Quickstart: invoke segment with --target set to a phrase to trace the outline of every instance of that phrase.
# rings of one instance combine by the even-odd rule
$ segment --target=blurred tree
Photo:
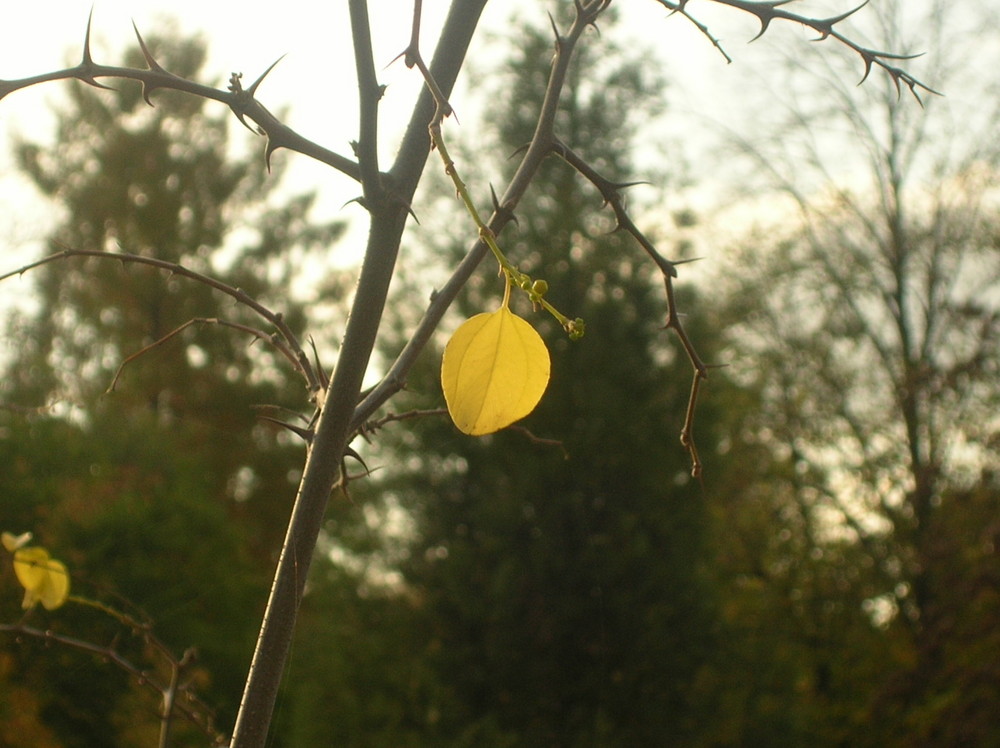
[[[989,645],[993,659],[1000,655],[991,639],[968,638],[962,645],[945,634],[958,578],[979,576],[980,540],[941,531],[955,526],[949,516],[990,506],[959,497],[995,490],[985,476],[999,464],[1000,424],[992,415],[1000,404],[1000,256],[995,249],[999,216],[991,192],[1000,168],[999,98],[975,70],[1000,50],[994,11],[975,4],[936,2],[920,8],[889,1],[875,9],[882,24],[878,44],[905,52],[907,28],[920,28],[936,86],[950,95],[930,98],[923,108],[905,107],[892,83],[856,89],[845,83],[844,68],[830,55],[813,73],[798,66],[785,95],[771,100],[760,139],[741,134],[740,147],[798,211],[798,221],[783,213],[748,240],[740,271],[720,283],[731,300],[733,373],[737,380],[763,394],[763,410],[743,423],[743,438],[787,465],[774,482],[756,493],[765,513],[780,519],[787,549],[760,576],[769,589],[785,582],[789,606],[811,600],[830,611],[847,604],[846,616],[856,622],[862,605],[871,625],[886,627],[881,677],[855,672],[856,688],[870,696],[897,677],[909,685],[879,699],[875,714],[855,713],[860,725],[850,744],[935,745],[970,744],[952,738],[939,742],[956,710],[942,709],[930,684],[955,673],[961,650]],[[812,575],[820,560],[834,586]],[[970,560],[963,568],[941,561],[947,556]],[[990,732],[979,732],[971,743],[990,744]],[[779,203],[770,192],[757,207]],[[976,28],[976,45],[963,41]],[[759,510],[746,504],[736,516]],[[993,522],[987,512],[977,522]],[[818,695],[819,680],[808,687]]]
[[[278,353],[243,333],[209,323],[192,326],[127,364],[113,394],[104,394],[122,361],[196,317],[260,325],[227,296],[166,272],[104,260],[71,258],[37,269],[37,310],[14,321],[20,346],[6,366],[3,400],[19,408],[48,406],[59,415],[19,425],[15,416],[0,439],[12,455],[4,475],[5,529],[40,533],[70,563],[82,594],[107,600],[146,621],[179,652],[195,644],[202,656],[199,674],[223,724],[233,717],[252,648],[257,616],[289,509],[273,499],[293,493],[302,446],[258,421],[255,404],[307,408],[307,394]],[[302,330],[302,307],[288,298],[290,282],[311,249],[329,247],[343,227],[308,221],[312,197],[274,195],[279,175],[266,176],[257,157],[233,157],[226,119],[203,113],[204,99],[157,91],[149,108],[137,87],[125,84],[117,95],[71,86],[53,149],[23,142],[17,149],[22,166],[44,195],[57,201],[66,214],[52,236],[52,247],[119,250],[169,261],[210,274],[282,312],[292,329]],[[35,684],[41,719],[64,746],[149,745],[143,724],[158,729],[155,710],[131,700],[124,676],[76,652],[36,658],[28,645],[11,651],[19,667],[4,667],[5,680]],[[204,43],[167,36],[147,40],[164,66],[182,76],[196,76],[205,56]],[[81,638],[109,641],[108,621],[69,607],[51,615],[49,624]],[[129,53],[129,64],[143,65],[137,48]]]

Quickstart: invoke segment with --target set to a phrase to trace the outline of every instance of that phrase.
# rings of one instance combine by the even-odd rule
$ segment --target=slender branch
[[[191,326],[198,325],[213,324],[237,330],[250,334],[255,340],[260,339],[268,341],[298,369],[298,363],[294,354],[282,340],[277,335],[270,335],[263,331],[246,325],[216,318],[194,318],[184,323],[152,343],[125,358],[120,364],[116,371],[111,383],[107,389],[109,393],[115,390],[118,381],[126,366],[150,351],[175,337]]]
[[[348,0],[359,91],[360,116],[358,141],[355,145],[360,171],[365,204],[369,206],[381,198],[381,187],[378,166],[377,139],[378,133],[378,103],[384,90],[377,82],[373,56],[370,25],[366,0]]]
[[[359,430],[359,435],[366,438],[382,428],[389,423],[400,422],[422,417],[447,415],[449,411],[445,408],[435,408],[433,409],[417,409],[398,414],[394,413],[389,413],[377,419],[366,421]]]
[[[605,202],[613,210],[616,220],[616,230],[623,230],[630,234],[646,252],[665,276],[677,277],[676,263],[668,260],[661,255],[649,239],[640,231],[631,218],[625,206],[622,194],[622,190],[640,183],[636,182],[626,183],[614,182],[604,177],[583,158],[564,143],[558,140],[553,143],[553,152],[564,160],[597,188]]]
[[[242,290],[222,282],[217,279],[190,269],[176,263],[146,256],[122,252],[67,248],[59,252],[0,275],[0,281],[21,275],[30,270],[71,257],[90,257],[150,266],[187,278],[224,293],[254,312],[276,328],[283,345],[272,335],[263,335],[271,342],[289,359],[305,380],[310,392],[314,395],[322,389],[320,380],[297,338],[284,320],[282,314],[273,312]],[[256,335],[259,331],[247,327],[242,329]],[[235,327],[235,323],[224,323]]]
[[[572,320],[557,310],[544,296],[545,290],[536,287],[532,278],[510,262],[497,243],[495,234],[483,220],[448,151],[442,132],[442,121],[452,109],[441,93],[432,75],[423,63],[418,50],[407,55],[423,74],[425,81],[437,104],[435,115],[428,128],[434,148],[439,152],[445,172],[451,179],[458,195],[476,225],[480,238],[490,250],[506,278],[505,305],[512,284],[526,292],[533,303],[542,307],[555,318],[573,340],[584,335],[584,322],[579,318]]]
[[[702,381],[708,378],[708,367],[701,358],[687,333],[677,307],[673,281],[677,274],[677,263],[664,258],[650,241],[637,227],[626,209],[622,193],[624,189],[635,184],[611,181],[602,175],[577,153],[560,141],[555,141],[552,150],[593,184],[616,217],[616,230],[624,230],[636,240],[660,269],[664,281],[667,303],[667,321],[665,327],[674,331],[694,369],[692,385],[680,438],[681,443],[688,452],[692,463],[692,477],[701,478],[702,465],[693,434],[697,402]]]

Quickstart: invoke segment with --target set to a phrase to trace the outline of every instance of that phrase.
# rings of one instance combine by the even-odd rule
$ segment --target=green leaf
[[[472,435],[482,435],[495,432],[526,416],[534,409],[546,389],[550,373],[550,358],[544,342],[532,326],[503,306],[495,312],[479,314],[469,319],[456,330],[445,349],[442,361],[441,380],[449,412],[454,423],[462,432]]]

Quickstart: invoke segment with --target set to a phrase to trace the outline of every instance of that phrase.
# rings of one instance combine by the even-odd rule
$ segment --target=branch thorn
[[[250,97],[254,97],[257,89],[266,76],[271,72],[278,63],[282,61],[286,54],[283,54],[273,62],[254,82],[247,90],[246,92]]]

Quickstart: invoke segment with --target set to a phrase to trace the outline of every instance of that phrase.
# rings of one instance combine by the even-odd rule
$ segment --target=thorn
[[[168,74],[166,70],[156,62],[140,33],[133,18],[132,24],[142,53],[147,65],[150,70],[159,73]],[[159,86],[151,85],[146,81],[142,81],[142,87],[141,92],[144,100],[150,107],[154,106],[150,98],[150,94]]]
[[[93,75],[89,71],[97,65],[93,61],[90,44],[93,12],[93,7],[92,5],[88,18],[85,34],[85,39],[83,49],[82,60],[78,68],[80,72],[77,74],[77,78],[83,82],[97,88],[114,91],[116,89],[98,82]]]
[[[353,203],[357,203],[362,207],[367,209],[367,207],[363,196],[359,196],[348,200],[341,206],[341,210],[342,209]]]
[[[395,56],[383,69],[383,71],[390,67],[401,58],[406,58],[407,62],[405,63],[408,68],[412,68],[412,64],[409,63],[410,48],[408,47],[404,51]]]
[[[233,106],[230,107],[237,118],[244,127],[256,135],[261,135],[259,128],[254,128],[246,121],[245,116],[243,112],[239,111]]]
[[[268,137],[265,152],[265,162],[268,174],[271,174],[271,156],[278,148],[283,147],[269,136]],[[258,127],[258,134],[265,134],[260,132]]]
[[[862,57],[865,66],[865,70],[863,76],[859,81],[857,85],[860,86],[867,80],[871,72],[874,60],[872,56],[863,54]]]
[[[84,65],[94,65],[93,60],[91,55],[90,44],[92,20],[94,9],[92,4],[88,17],[85,34],[85,38],[82,63]]]
[[[527,143],[515,149],[508,157],[508,160],[512,159],[521,154],[527,151],[531,143]]]
[[[560,34],[554,18],[550,12],[548,16],[555,39],[555,48],[557,53],[561,51],[563,44],[563,40]]]
[[[314,430],[297,426],[269,416],[258,416],[262,420],[271,422],[288,430],[302,438],[307,443],[311,443],[314,436]]]
[[[645,185],[652,185],[652,182],[645,180],[636,180],[638,181],[626,182],[612,182],[608,185],[616,192],[636,186]]]
[[[356,450],[355,450],[349,446],[345,448],[344,456],[353,458],[361,464],[365,471],[366,475],[371,473],[371,471]]]
[[[319,375],[320,384],[324,390],[328,387],[329,381],[324,369],[320,361],[314,338],[310,335],[309,342],[313,353],[315,365]]]
[[[761,38],[766,32],[769,27],[771,20],[773,20],[773,16],[759,17],[761,28],[757,34],[747,42],[749,44]]]
[[[134,20],[132,20],[133,26],[141,51],[150,70],[166,73],[165,69],[157,63],[140,33]]]
[[[830,29],[837,24],[858,12],[868,4],[870,0],[864,0],[860,5],[839,15],[825,19],[819,22],[819,25],[825,26]]]
[[[277,64],[283,60],[287,53],[282,55],[269,66],[254,82],[247,90],[247,94],[251,97],[254,97],[256,90],[264,79],[274,68]]]

